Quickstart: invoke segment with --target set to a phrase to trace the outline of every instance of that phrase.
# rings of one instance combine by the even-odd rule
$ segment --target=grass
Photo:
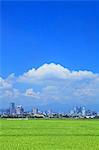
[[[66,119],[68,120],[0,120],[0,150],[99,150],[99,120],[72,120]]]

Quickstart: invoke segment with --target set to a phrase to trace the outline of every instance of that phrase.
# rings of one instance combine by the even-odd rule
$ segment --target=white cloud
[[[18,89],[12,88],[10,89],[6,89],[0,90],[0,98],[3,98],[1,99],[5,98],[9,98],[14,99],[12,98],[17,98],[21,95]]]
[[[37,69],[34,68],[23,74],[24,75],[19,76],[18,81],[21,82],[34,83],[38,81],[39,82],[43,80],[60,79],[64,79],[62,80],[69,79],[78,79],[93,78],[97,77],[97,74],[92,73],[94,72],[83,70],[85,71],[72,71],[58,64],[50,63],[52,64],[45,64],[40,67]]]
[[[33,92],[35,91],[31,88],[27,89],[26,88],[26,93],[25,91],[24,96],[30,97],[38,99],[39,97],[39,92],[35,93],[37,92]]]
[[[13,85],[16,81],[15,80],[14,74],[9,75],[6,79],[4,79],[0,77],[0,98],[11,97],[9,98],[14,98],[19,97],[20,93],[18,89],[14,88]]]
[[[96,74],[90,71],[72,71],[58,64],[50,63],[52,64],[45,64],[37,69],[34,68],[24,73],[18,77],[17,76],[16,78],[14,74],[9,75],[7,79],[0,78],[0,98],[8,97],[12,98],[23,99],[25,98],[25,100],[31,99],[36,100],[36,99],[41,103],[48,102],[48,103],[53,101],[56,102],[64,103],[81,102],[89,102],[89,103],[93,101],[93,103],[98,102],[99,96],[99,74]]]
[[[8,81],[3,79],[3,78],[0,77],[0,89],[7,89],[12,88],[12,84]]]

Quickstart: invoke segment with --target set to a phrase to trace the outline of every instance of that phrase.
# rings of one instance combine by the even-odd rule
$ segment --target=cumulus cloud
[[[0,89],[7,89],[12,88],[12,84],[8,81],[3,79],[3,78],[0,77]]]
[[[10,89],[6,89],[0,90],[0,98],[3,98],[1,99],[6,98],[12,98],[10,99],[16,98],[20,96],[20,93],[18,89],[12,88]]]
[[[15,98],[19,96],[20,94],[19,90],[13,87],[13,85],[16,81],[15,82],[15,78],[14,74],[9,75],[6,79],[3,79],[1,76],[0,79],[0,98],[5,98],[6,97],[11,98]]]
[[[88,71],[72,71],[58,64],[50,63],[52,64],[45,64],[40,67],[37,69],[34,68],[23,74],[24,75],[19,76],[18,81],[21,82],[26,82],[30,83],[34,82],[34,83],[38,81],[44,80],[59,79],[80,79],[89,78],[93,78],[97,77],[97,74],[92,73],[94,72]]]
[[[0,78],[0,98],[9,97],[11,98],[24,99],[28,101],[29,99],[34,100],[38,100],[40,104],[47,102],[51,102],[68,103],[74,103],[72,102],[78,103],[76,102],[84,103],[88,102],[89,103],[96,103],[96,101],[99,105],[98,98],[99,100],[99,74],[94,73],[90,71],[85,70],[83,71],[78,71],[70,70],[58,64],[50,63],[52,64],[45,64],[40,67],[36,69],[34,68],[24,73],[18,77],[17,76],[16,78],[14,74],[9,75],[6,79]]]
[[[39,97],[39,92],[35,93],[37,92],[33,92],[35,91],[31,88],[27,89],[26,88],[26,93],[25,91],[24,96],[30,97],[38,99]]]

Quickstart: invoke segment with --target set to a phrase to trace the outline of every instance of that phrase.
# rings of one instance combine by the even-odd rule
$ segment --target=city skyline
[[[40,109],[51,108],[57,111],[61,111],[68,110],[75,105],[82,105],[87,107],[93,110],[99,111],[99,52],[98,50],[99,46],[98,39],[99,35],[98,31],[99,21],[98,23],[99,15],[99,9],[98,11],[99,2],[89,1],[81,1],[83,2],[78,1],[48,2],[38,2],[3,1],[1,4],[2,9],[1,10],[1,32],[2,38],[0,41],[1,48],[0,52],[1,56],[0,65],[0,107],[6,108],[12,100],[17,104],[21,103],[27,109],[33,106],[39,107]]]
[[[62,114],[64,118],[65,117],[78,117],[83,118],[81,117],[90,118],[96,118],[94,117],[99,116],[99,112],[97,112],[93,110],[91,110],[87,108],[84,106],[75,106],[70,110],[68,111],[66,110],[63,112],[56,111],[51,109],[41,110],[39,108],[35,107],[33,107],[29,110],[25,110],[23,106],[21,105],[17,105],[13,102],[11,102],[8,108],[4,109],[0,109],[0,116],[3,117],[8,117],[9,119],[9,115],[11,117],[15,116],[18,117],[18,116],[23,117],[28,117],[32,115],[43,115],[43,117],[49,117],[47,116],[52,117],[49,115]],[[54,117],[56,116],[51,116]],[[58,115],[57,117],[59,117]]]

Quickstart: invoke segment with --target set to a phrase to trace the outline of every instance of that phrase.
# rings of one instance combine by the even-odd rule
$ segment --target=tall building
[[[33,108],[32,111],[33,114],[38,114],[38,109],[37,108]]]
[[[16,114],[18,115],[22,115],[24,112],[24,110],[22,106],[20,105],[21,106],[17,106],[16,109]]]
[[[86,114],[86,108],[84,107],[82,107],[82,116],[85,116]]]
[[[49,109],[48,112],[48,114],[52,114],[52,109]]]
[[[15,103],[12,102],[10,105],[10,115],[15,115],[16,114]]]
[[[70,113],[70,115],[74,115],[74,110],[71,110]]]
[[[79,109],[76,105],[74,108],[74,114],[78,114]]]

